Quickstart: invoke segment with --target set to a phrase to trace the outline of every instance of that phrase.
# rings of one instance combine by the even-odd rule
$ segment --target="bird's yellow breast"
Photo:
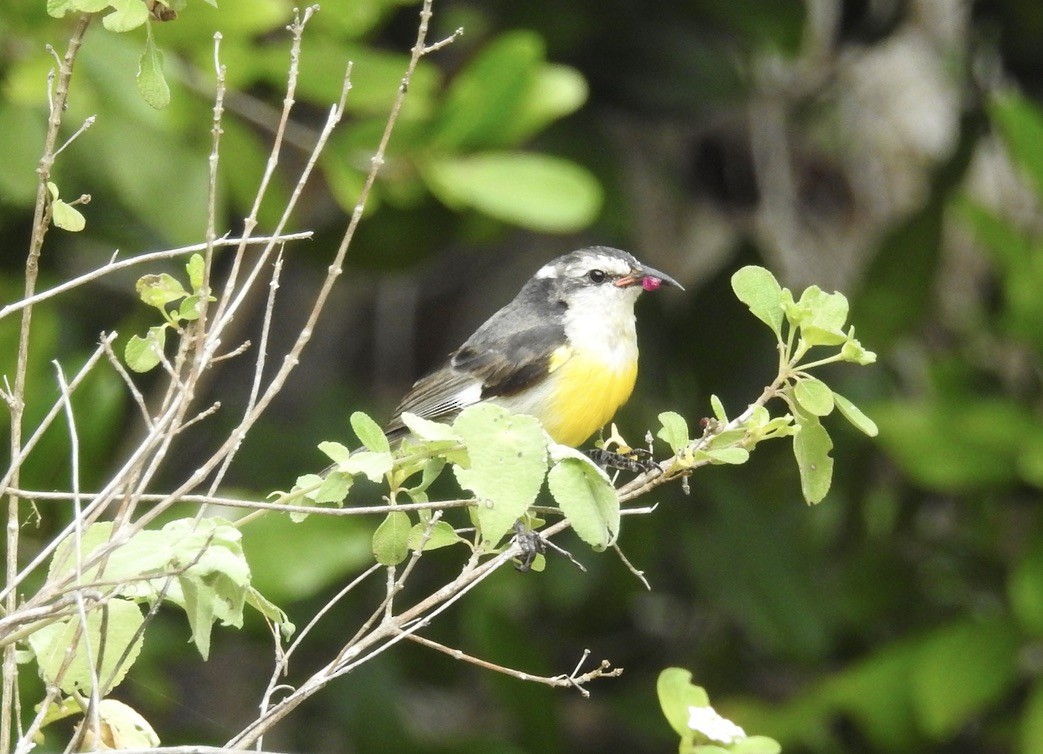
[[[637,373],[637,357],[607,363],[595,354],[569,349],[567,353],[562,353],[557,364],[552,358],[548,404],[540,417],[546,430],[556,442],[576,447],[610,421],[618,409],[629,397],[635,385]]]

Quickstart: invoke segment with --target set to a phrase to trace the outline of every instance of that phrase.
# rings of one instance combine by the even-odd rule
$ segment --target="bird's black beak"
[[[617,280],[615,284],[620,287],[625,287],[640,284],[645,291],[655,291],[664,284],[673,286],[683,291],[684,287],[669,275],[649,266],[641,265],[633,270],[627,275]]]

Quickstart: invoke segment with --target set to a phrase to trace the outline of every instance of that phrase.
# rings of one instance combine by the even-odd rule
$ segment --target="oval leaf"
[[[36,657],[41,675],[48,684],[56,683],[66,694],[76,693],[88,695],[93,691],[95,676],[100,683],[105,683],[112,672],[116,671],[110,683],[98,692],[103,696],[121,682],[140,651],[143,634],[137,633],[144,620],[139,607],[127,600],[111,599],[102,606],[96,607],[87,614],[87,631],[82,631],[79,615],[51,625],[29,636],[28,641]],[[96,664],[103,639],[105,649],[100,666],[93,675],[87,658]],[[72,659],[59,680],[59,675],[66,662],[67,651],[72,653]]]
[[[687,423],[683,416],[675,412],[664,412],[657,416],[662,425],[656,435],[669,445],[672,451],[676,454],[689,443],[689,436]]]
[[[821,502],[827,494],[831,484],[833,461],[829,454],[833,447],[831,439],[816,417],[802,414],[797,415],[799,430],[794,437],[793,447],[799,470],[803,495],[807,503],[814,504]]]
[[[586,168],[567,160],[542,154],[489,152],[477,155],[430,162],[423,174],[433,193],[448,206],[472,208],[502,221],[540,232],[560,233],[580,231],[594,221],[601,207],[603,194],[599,181]]]
[[[188,293],[177,279],[167,273],[145,275],[138,279],[135,286],[141,300],[147,305],[162,309],[165,305],[184,298]]]
[[[732,275],[731,284],[736,297],[749,308],[752,314],[767,324],[775,333],[781,340],[781,327],[784,313],[782,307],[782,289],[772,273],[767,269],[757,266],[750,265],[742,268]]]
[[[366,448],[374,452],[390,452],[390,444],[380,426],[368,415],[360,411],[355,411],[350,418],[350,423],[356,435]]]
[[[129,31],[142,25],[147,21],[149,11],[145,3],[140,0],[108,0],[108,5],[114,8],[114,12],[102,17],[103,26],[109,31],[119,33]]]
[[[709,699],[704,689],[691,683],[691,673],[683,668],[672,667],[662,670],[657,681],[657,693],[661,708],[668,722],[678,735],[685,737],[692,733],[687,724],[690,718],[689,707],[704,707],[709,705]]]
[[[474,510],[483,538],[488,545],[495,545],[535,501],[546,474],[546,434],[537,420],[532,416],[514,415],[502,408],[491,404],[479,404],[465,409],[455,420],[453,428],[464,439],[470,460],[470,468],[454,467],[454,471],[461,486],[472,491],[479,500]]]
[[[77,232],[82,231],[85,227],[85,218],[77,209],[65,202],[59,199],[54,199],[51,206],[53,223],[57,227],[70,232]]]
[[[155,109],[162,109],[168,106],[171,98],[170,89],[163,73],[163,54],[156,46],[150,33],[146,40],[146,46],[139,60],[139,67],[136,80],[139,91],[146,103]],[[144,3],[136,2],[140,6],[144,7]]]
[[[408,542],[411,526],[410,519],[404,511],[391,511],[374,532],[372,540],[372,551],[378,563],[387,566],[397,565],[407,557],[409,551]]]
[[[128,367],[134,371],[141,373],[149,371],[160,363],[165,343],[166,331],[166,325],[152,326],[145,337],[135,335],[130,338],[125,348],[124,357]]]
[[[797,402],[808,412],[816,416],[825,416],[832,412],[834,405],[833,391],[823,382],[813,377],[806,377],[798,381],[793,389],[793,395]]]
[[[554,466],[548,475],[548,488],[579,537],[598,551],[603,550],[615,542],[619,531],[620,517],[618,496],[608,477],[603,471],[588,460],[576,458],[565,458]]]
[[[875,422],[865,414],[854,404],[844,396],[834,393],[833,396],[835,404],[843,416],[853,425],[862,432],[871,437],[877,436],[878,432],[878,428]]]
[[[426,551],[438,549],[464,541],[448,522],[439,520],[430,528],[430,533],[425,540],[425,533],[428,529],[428,524],[423,522],[414,525],[409,534],[407,543],[410,550],[415,551],[421,547]]]

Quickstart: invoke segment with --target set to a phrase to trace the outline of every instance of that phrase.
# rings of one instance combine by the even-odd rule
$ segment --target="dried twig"
[[[56,147],[76,58],[92,16],[83,13],[72,33],[66,52],[59,65],[55,88],[50,94],[50,109],[43,151],[37,171],[39,179],[30,244],[26,260],[24,298],[30,298],[35,292],[39,268],[39,259],[44,239],[50,224],[49,180],[56,153]],[[32,313],[32,306],[22,310],[14,385],[10,398],[10,456],[12,460],[22,457],[22,438],[25,395]],[[4,650],[2,680],[0,688],[0,752],[9,752],[11,743],[13,712],[16,702],[18,672],[14,647],[10,645]],[[5,573],[9,583],[18,572],[19,516],[20,507],[18,496],[9,496],[6,532],[6,550]],[[13,590],[8,593],[4,607],[9,614],[17,608],[17,596]],[[19,479],[19,467],[13,467],[11,479],[17,486]]]

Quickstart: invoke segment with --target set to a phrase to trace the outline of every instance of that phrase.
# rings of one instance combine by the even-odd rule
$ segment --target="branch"
[[[0,308],[0,320],[13,313],[24,309],[102,277],[126,268],[159,260],[179,257],[206,250],[207,243],[200,243],[172,249],[145,253],[116,262],[115,257],[107,264],[56,286]],[[214,246],[258,245],[310,239],[314,234],[310,231],[297,232],[251,238],[220,238],[213,241]]]
[[[57,83],[50,101],[50,109],[43,151],[37,170],[39,179],[30,244],[26,261],[23,299],[34,295],[39,271],[39,259],[44,239],[50,224],[49,180],[56,153],[56,147],[76,58],[92,16],[84,13],[79,18],[70,39],[64,58],[60,62]],[[12,460],[22,457],[22,428],[32,313],[31,306],[22,310],[13,392],[10,396],[11,423],[10,428],[10,456]],[[16,683],[18,672],[14,646],[5,648],[3,659],[2,688],[0,692],[0,753],[8,753],[12,740],[12,723],[17,691]],[[6,550],[5,573],[8,583],[18,574],[18,559],[20,506],[18,496],[9,496],[6,532]],[[9,614],[17,608],[17,594],[12,590],[7,594],[5,607]],[[12,481],[19,482],[19,467],[13,467]]]
[[[455,659],[470,663],[482,668],[510,676],[522,681],[539,683],[554,687],[575,687],[586,699],[590,694],[584,686],[592,680],[609,677],[617,677],[623,672],[623,668],[612,668],[608,660],[602,660],[598,667],[581,675],[576,675],[589,655],[591,650],[585,650],[578,664],[571,674],[552,676],[537,676],[505,666],[499,665],[467,654],[460,651],[413,633],[406,635],[410,640],[427,647],[444,653]]]

